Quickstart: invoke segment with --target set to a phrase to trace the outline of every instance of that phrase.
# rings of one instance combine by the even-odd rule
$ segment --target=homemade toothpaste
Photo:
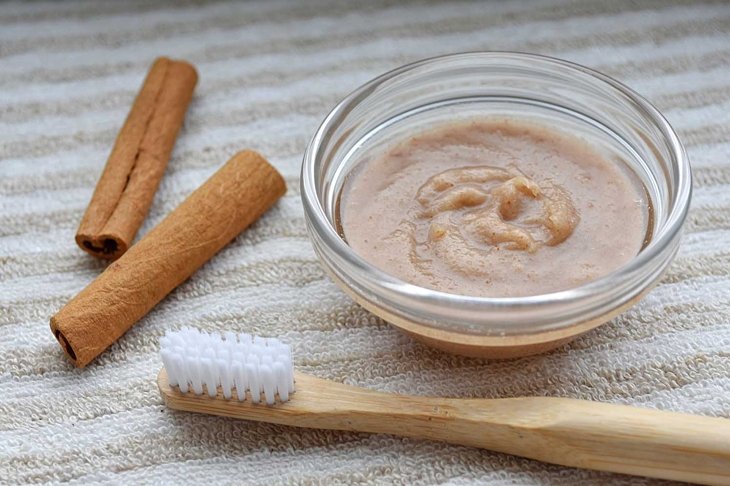
[[[440,125],[409,137],[360,162],[349,175],[341,191],[339,221],[344,238],[356,253],[374,266],[411,284],[455,294],[490,297],[515,297],[541,294],[572,288],[609,273],[631,260],[646,242],[650,211],[645,189],[634,173],[620,161],[608,159],[578,137],[536,123],[506,119],[484,119]]]

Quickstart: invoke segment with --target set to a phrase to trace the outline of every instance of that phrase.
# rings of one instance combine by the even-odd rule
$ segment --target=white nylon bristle
[[[250,399],[254,403],[264,402],[271,405],[277,400],[285,402],[294,391],[293,367],[290,347],[277,339],[254,337],[248,334],[227,332],[222,336],[216,333],[209,334],[196,329],[184,328],[178,331],[168,331],[160,341],[162,360],[167,371],[169,384],[178,387],[182,393],[192,392],[199,396],[206,390],[209,396],[215,397],[220,389],[224,398],[242,400]]]

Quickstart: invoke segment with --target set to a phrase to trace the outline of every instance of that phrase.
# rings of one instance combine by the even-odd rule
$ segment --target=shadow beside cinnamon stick
[[[230,160],[168,216],[116,261],[50,319],[51,330],[70,359],[79,367],[85,366],[115,341],[169,293],[242,231],[255,221],[285,193],[286,185],[280,174],[258,152],[244,151],[233,156]]]

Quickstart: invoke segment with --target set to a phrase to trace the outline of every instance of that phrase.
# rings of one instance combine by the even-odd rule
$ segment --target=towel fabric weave
[[[295,429],[170,411],[163,406],[155,384],[159,338],[168,327],[193,326],[209,330],[241,330],[293,343],[296,368],[325,378],[391,392],[466,397],[561,396],[726,417],[730,414],[730,5],[726,1],[662,0],[575,0],[482,2],[374,1],[253,2],[76,2],[21,2],[0,4],[0,482],[153,483],[270,484],[664,484],[658,481],[560,467],[482,450],[388,436]],[[325,276],[306,235],[297,182],[303,150],[320,122],[339,99],[373,76],[419,58],[470,50],[518,50],[553,55],[593,67],[623,81],[656,104],[678,130],[694,165],[695,195],[679,255],[660,285],[641,303],[607,325],[548,355],[503,362],[489,362],[447,355],[417,344],[353,303]],[[75,370],[66,359],[49,331],[48,318],[103,270],[104,265],[75,247],[74,234],[114,140],[151,61],[160,55],[183,58],[197,65],[200,81],[166,173],[140,236],[147,232],[236,151],[248,147],[264,153],[286,178],[290,190],[277,206],[168,297],[87,369]]]

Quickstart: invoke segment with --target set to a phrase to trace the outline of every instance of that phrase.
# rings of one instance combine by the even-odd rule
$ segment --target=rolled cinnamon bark
[[[70,359],[79,367],[85,366],[109,346],[169,293],[242,231],[257,219],[286,192],[284,179],[261,155],[251,151],[245,151],[237,154],[161,222],[100,275],[50,319],[51,330]]]
[[[154,62],[119,134],[75,237],[77,244],[85,251],[95,256],[107,259],[117,259],[128,249],[148,212],[159,183],[163,175],[197,81],[196,68],[185,62],[162,57]]]

